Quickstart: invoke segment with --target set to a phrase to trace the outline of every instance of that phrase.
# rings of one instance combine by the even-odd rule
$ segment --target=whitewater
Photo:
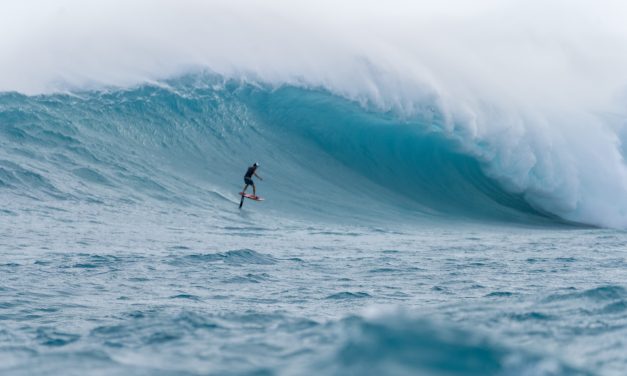
[[[625,248],[627,241],[627,168],[623,143],[627,136],[627,29],[623,2],[457,1],[344,1],[133,1],[30,0],[0,3],[0,372],[10,375],[621,375],[627,371],[627,286]],[[260,161],[258,191],[264,202],[247,201],[238,209],[246,167]]]

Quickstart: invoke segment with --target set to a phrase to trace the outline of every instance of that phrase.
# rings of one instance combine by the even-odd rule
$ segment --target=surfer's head
[[[253,167],[257,168],[258,166],[259,168],[259,163],[257,162],[256,161],[253,165]]]

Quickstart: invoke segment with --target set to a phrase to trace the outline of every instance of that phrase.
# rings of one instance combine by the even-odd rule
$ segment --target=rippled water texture
[[[0,369],[11,375],[54,374],[173,374],[347,374],[522,375],[621,374],[627,365],[624,342],[627,316],[623,246],[626,235],[609,230],[531,229],[445,226],[393,231],[387,228],[297,225],[269,227],[244,218],[239,226],[213,226],[189,212],[151,214],[151,219],[129,217],[123,225],[114,218],[86,223],[70,219],[62,227],[52,218],[29,224],[19,222],[23,215],[3,215],[0,305]],[[80,232],[66,232],[76,222],[80,222]]]

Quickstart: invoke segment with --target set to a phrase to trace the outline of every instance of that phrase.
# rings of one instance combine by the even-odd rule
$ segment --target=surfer
[[[248,168],[244,177],[245,186],[244,187],[242,193],[245,194],[247,189],[249,185],[252,185],[253,191],[253,196],[256,196],[256,190],[255,185],[252,179],[253,176],[255,176],[261,180],[263,180],[256,172],[257,168],[259,167],[259,163],[255,162],[252,166],[248,167]]]

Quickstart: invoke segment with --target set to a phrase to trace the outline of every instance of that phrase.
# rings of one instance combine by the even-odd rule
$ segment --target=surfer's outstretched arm
[[[261,180],[263,180],[262,176],[261,178],[255,171],[254,175]]]

